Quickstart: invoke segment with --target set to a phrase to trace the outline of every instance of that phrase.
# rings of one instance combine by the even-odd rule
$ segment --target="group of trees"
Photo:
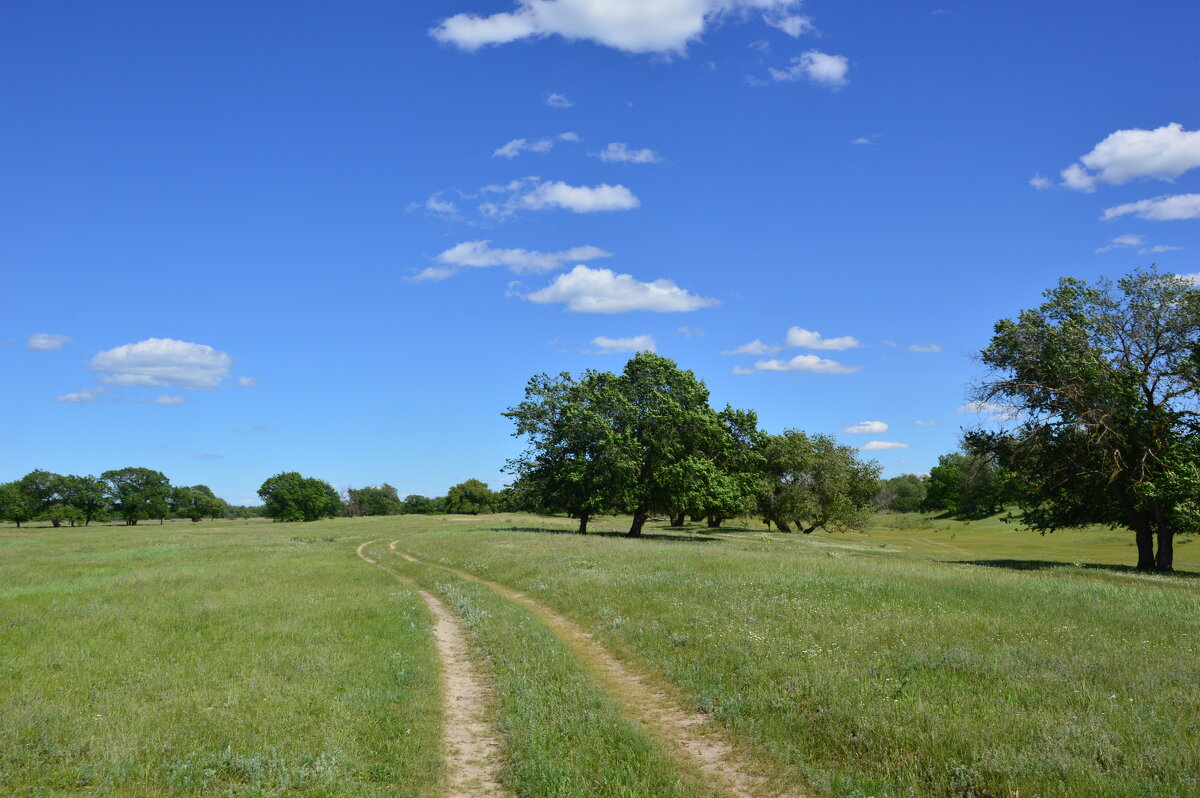
[[[153,519],[161,522],[168,518],[189,518],[196,523],[204,517],[224,518],[231,508],[205,485],[172,486],[168,478],[160,472],[145,468],[129,467],[105,472],[99,476],[61,475],[38,469],[13,482],[0,484],[0,519],[20,524],[31,521],[50,521],[54,527],[84,525],[114,517],[121,519],[128,525],[135,525],[141,520]]]
[[[620,375],[590,370],[577,378],[568,373],[534,376],[527,384],[524,401],[503,413],[516,424],[515,436],[526,438],[526,451],[505,466],[515,477],[512,501],[521,509],[566,513],[579,519],[582,533],[593,515],[625,513],[634,517],[628,535],[639,536],[651,515],[667,515],[673,525],[682,525],[688,517],[706,519],[712,528],[731,517],[755,514],[787,531],[793,523],[802,530],[855,528],[865,523],[880,467],[859,460],[855,449],[840,445],[831,437],[791,430],[772,436],[758,429],[756,413],[728,407],[715,412],[704,383],[665,357],[644,351],[631,358]]]
[[[452,513],[467,514],[487,513],[511,508],[505,500],[510,494],[506,491],[494,492],[484,483],[477,479],[469,479],[450,488],[447,496],[431,498],[417,494],[410,494],[401,499],[395,487],[389,484],[349,489],[341,496],[330,483],[295,472],[284,472],[267,479],[257,492],[263,502],[261,514],[277,521],[313,521],[322,518],[342,516],[346,517]]]

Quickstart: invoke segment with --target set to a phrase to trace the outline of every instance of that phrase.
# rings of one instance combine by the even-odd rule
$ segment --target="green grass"
[[[188,524],[162,527],[0,530],[0,794],[240,795],[423,795],[441,779],[439,673],[425,608],[417,596],[354,557],[355,539],[332,530],[315,537],[308,527],[222,524],[199,529]]]
[[[761,526],[669,531],[656,526],[645,540],[625,540],[623,519],[600,519],[592,536],[548,533],[573,528],[570,520],[504,515],[341,520],[299,525],[225,523],[72,530],[0,528],[0,795],[433,795],[443,785],[438,672],[427,612],[414,592],[353,554],[363,540],[400,538],[405,551],[521,590],[575,620],[611,650],[677,687],[691,704],[724,724],[735,744],[782,780],[818,796],[1190,796],[1200,793],[1200,688],[1194,676],[1200,637],[1200,546],[1178,541],[1175,576],[1137,574],[1129,534],[1099,529],[1039,536],[990,520],[970,522],[885,515],[864,535],[770,534]],[[447,599],[486,659],[496,687],[496,709],[507,740],[505,781],[519,795],[692,795],[701,789],[594,684],[586,666],[533,615],[482,585],[389,556],[383,561]]]
[[[697,707],[715,714],[747,746],[820,794],[847,796],[941,795],[1182,796],[1198,792],[1195,762],[1200,761],[1200,689],[1189,673],[1200,649],[1200,599],[1196,582],[1185,577],[1152,577],[1073,564],[1118,562],[1129,554],[1121,536],[1097,531],[1044,539],[987,522],[920,530],[875,529],[869,536],[785,535],[730,531],[706,542],[707,529],[645,540],[505,530],[510,526],[566,528],[568,521],[480,520],[477,534],[460,522],[424,523],[426,531],[404,537],[402,545],[419,556],[459,567],[527,592],[595,630],[614,651],[643,662],[685,690]],[[972,562],[1003,560],[1003,568],[938,562],[933,557]],[[1035,554],[1037,567],[1023,566]]]
[[[616,704],[590,679],[587,670],[567,645],[526,609],[502,597],[490,589],[429,565],[413,564],[391,554],[383,544],[371,548],[372,556],[410,577],[448,603],[487,662],[492,676],[509,763],[503,781],[518,796],[611,796],[656,798],[711,795],[691,773],[681,773],[669,756],[630,721],[622,717]]]

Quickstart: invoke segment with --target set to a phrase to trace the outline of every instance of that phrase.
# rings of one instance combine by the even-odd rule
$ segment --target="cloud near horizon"
[[[697,296],[678,286],[671,280],[661,279],[647,283],[638,281],[630,274],[618,274],[608,269],[592,269],[583,265],[577,265],[569,272],[558,277],[547,287],[522,296],[528,300],[540,304],[563,303],[569,311],[577,312],[615,314],[636,311],[669,312],[688,312],[719,304],[719,300]]]
[[[752,11],[760,11],[766,23],[795,38],[812,28],[811,20],[798,14],[800,0],[518,0],[515,10],[483,16],[460,12],[443,20],[428,32],[437,41],[471,51],[530,38],[540,38],[557,35],[569,41],[586,40],[631,53],[684,54],[689,43],[699,39],[709,25],[726,16],[743,16]]]

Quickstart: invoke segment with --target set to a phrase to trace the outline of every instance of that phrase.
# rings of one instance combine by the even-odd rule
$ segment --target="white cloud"
[[[739,355],[743,354],[754,355],[775,354],[782,348],[778,346],[767,345],[757,338],[750,342],[739,346],[733,349],[721,352],[724,355]]]
[[[1178,250],[1182,247],[1161,244],[1147,245],[1142,235],[1127,234],[1114,237],[1107,245],[1094,249],[1097,254],[1107,253],[1111,251],[1129,248],[1136,248],[1138,254],[1155,254]]]
[[[56,351],[60,351],[63,345],[72,341],[70,337],[63,335],[43,333],[37,333],[29,336],[27,340],[27,346],[28,350],[33,352]]]
[[[794,347],[818,350],[828,350],[841,351],[862,346],[858,339],[852,336],[845,336],[826,339],[817,332],[804,329],[794,325],[787,331],[786,342],[787,347]]]
[[[806,18],[798,16],[799,0],[518,0],[515,10],[482,17],[462,12],[443,20],[429,32],[437,40],[470,51],[486,46],[503,44],[525,38],[557,35],[570,40],[590,40],[600,44],[633,53],[684,53],[689,42],[699,38],[709,23],[726,14],[761,10],[767,22],[792,35],[798,35],[812,26]]]
[[[101,397],[107,391],[103,388],[98,388],[94,389],[85,389],[77,392],[69,393],[55,397],[54,401],[62,403],[87,403],[99,401]]]
[[[693,327],[685,325],[678,328],[677,332],[685,337],[689,339],[703,337],[707,334],[703,328]]]
[[[1049,190],[1053,185],[1052,181],[1039,174],[1036,174],[1029,180],[1029,184],[1034,188],[1038,190]]]
[[[237,378],[236,385],[242,388],[254,387],[258,385],[258,381],[256,377],[244,376]]]
[[[734,366],[732,370],[732,374],[743,375],[751,375],[757,373],[754,369],[745,367],[738,365],[740,366]]]
[[[930,343],[920,344],[914,344],[907,347],[908,351],[916,353],[935,353],[943,351],[943,347],[939,344],[931,342]]]
[[[648,283],[641,282],[628,274],[617,274],[607,269],[592,269],[583,265],[577,265],[569,272],[558,277],[547,287],[523,296],[536,303],[565,303],[570,311],[594,313],[621,313],[640,310],[659,312],[687,312],[719,304],[718,300],[694,295],[669,280],[661,279]]]
[[[589,154],[606,162],[629,163],[641,164],[648,163],[659,163],[662,159],[656,152],[650,149],[630,150],[624,142],[613,142],[608,144],[604,150]]]
[[[862,451],[876,451],[900,449],[905,449],[910,448],[908,444],[898,442],[886,441],[876,441],[872,440],[858,448]]]
[[[592,339],[591,344],[599,348],[599,353],[606,354],[627,352],[656,351],[656,344],[652,335],[644,334],[625,338],[612,338],[604,336],[598,336]]]
[[[861,370],[861,366],[848,366],[832,360],[819,357],[815,355],[798,355],[788,360],[771,359],[757,361],[754,368],[758,371],[798,371],[827,374],[844,374],[853,373]]]
[[[862,145],[873,145],[876,143],[871,136],[863,136],[851,140],[851,144]]]
[[[443,267],[430,267],[415,275],[412,280],[426,280],[445,279],[464,267],[484,267],[503,266],[515,273],[537,272],[541,273],[555,270],[570,262],[590,261],[599,258],[611,257],[611,253],[591,245],[581,246],[555,252],[530,251],[521,248],[509,249],[492,248],[488,240],[461,242],[436,256],[436,260],[447,265]]]
[[[927,427],[931,427],[939,425],[937,421],[917,420],[913,422],[916,426]]]
[[[573,186],[561,181],[542,182],[539,177],[528,177],[502,185],[488,185],[479,190],[481,195],[498,195],[495,200],[488,200],[480,204],[479,210],[485,216],[492,219],[503,219],[523,210],[543,210],[553,208],[560,208],[579,213],[591,213],[634,209],[640,206],[640,201],[629,189],[622,185]]]
[[[417,282],[436,281],[446,279],[456,274],[458,270],[454,268],[442,267],[435,267],[431,266],[420,270],[417,274],[404,278],[410,281]]]
[[[1194,168],[1200,167],[1200,131],[1185,131],[1179,123],[1172,123],[1152,130],[1138,129],[1118,130],[1105,138],[1088,153],[1062,171],[1063,185],[1076,190],[1091,192],[1098,181],[1119,185],[1138,178],[1152,178],[1169,181]]]
[[[565,95],[560,93],[551,93],[546,96],[545,104],[551,107],[558,108],[568,108],[573,107],[574,102]],[[467,49],[474,49],[472,48],[464,48]]]
[[[845,56],[825,54],[815,50],[810,50],[791,60],[791,65],[785,70],[770,68],[769,72],[775,81],[795,81],[805,77],[815,82],[836,88],[848,84],[847,76],[849,65],[848,60]]]
[[[1156,254],[1171,251],[1176,251],[1182,249],[1182,247],[1166,245],[1154,245],[1149,247],[1138,250],[1138,254]]]
[[[100,380],[111,385],[153,387],[171,386],[192,389],[207,389],[215,387],[228,377],[232,360],[230,356],[209,346],[170,339],[151,338],[137,343],[120,346],[99,353],[92,358],[90,368],[101,373]]]
[[[797,38],[803,34],[810,31],[814,28],[811,18],[795,14],[777,13],[763,15],[763,20],[769,25],[782,31],[793,38]]]
[[[154,399],[140,399],[136,401],[141,404],[151,404],[167,406],[171,406],[182,405],[186,403],[185,399],[181,397],[162,394]]]
[[[982,401],[972,401],[961,406],[954,411],[959,415],[973,414],[985,416],[987,421],[998,420],[1006,421],[1018,418],[1021,414],[1018,408],[997,403]]]
[[[1150,199],[1119,205],[1105,210],[1101,220],[1106,221],[1129,214],[1135,214],[1138,218],[1154,221],[1162,221],[1200,218],[1200,194],[1181,194]]]
[[[551,138],[544,138],[531,141],[525,138],[514,139],[493,151],[493,157],[503,157],[511,159],[517,156],[523,152],[546,153],[552,150],[557,141],[565,141],[576,142],[580,141],[580,137],[575,132],[565,132]]]
[[[863,421],[846,427],[843,431],[844,433],[855,434],[879,434],[886,433],[889,428],[887,423],[880,421]]]

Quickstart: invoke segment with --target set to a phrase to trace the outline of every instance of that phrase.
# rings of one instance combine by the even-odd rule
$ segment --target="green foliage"
[[[190,487],[178,487],[173,490],[171,496],[171,510],[173,515],[190,519],[194,522],[199,522],[202,518],[207,517],[214,519],[224,516],[229,508],[226,502],[216,496],[208,486],[202,485],[198,485]]]
[[[381,486],[347,490],[346,513],[351,516],[376,516],[397,515],[405,513],[404,504],[400,499],[395,488],[386,483]]]
[[[403,502],[404,507],[403,512],[406,514],[428,514],[442,512],[437,499],[431,499],[422,495],[416,494],[411,494],[406,496]]]
[[[107,492],[111,499],[113,511],[129,525],[136,525],[139,520],[151,518],[163,519],[169,512],[168,500],[171,488],[168,478],[160,472],[145,468],[129,467],[122,469],[106,471],[100,476],[107,484]]]
[[[916,474],[904,474],[880,482],[874,498],[875,507],[879,510],[888,510],[901,513],[913,513],[921,510],[926,499],[928,487],[927,480]]]
[[[86,476],[67,475],[59,478],[55,484],[55,491],[63,503],[78,511],[85,526],[96,520],[102,520],[107,517],[109,502],[107,492],[108,486],[104,479],[90,475]]]
[[[73,506],[59,502],[52,503],[43,515],[45,519],[50,521],[53,527],[58,528],[67,522],[72,527],[83,523],[85,519],[83,513]]]
[[[0,485],[0,519],[13,522],[19,527],[23,523],[31,520],[37,515],[38,509],[36,503],[32,503],[24,493],[20,481],[7,482]]]
[[[493,512],[496,501],[495,496],[486,483],[476,479],[469,479],[463,482],[451,487],[445,500],[445,512],[457,514],[476,514]]]
[[[1001,403],[1019,423],[1009,431],[976,431],[967,437],[969,449],[993,456],[1017,478],[1022,522],[1031,528],[1045,532],[1099,522],[1134,530],[1140,569],[1171,570],[1173,534],[1200,528],[1193,508],[1200,502],[1200,483],[1174,476],[1196,460],[1195,436],[1200,433],[1200,417],[1196,410],[1200,355],[1200,293],[1185,279],[1151,269],[1135,271],[1115,284],[1103,279],[1094,284],[1064,277],[1041,306],[996,323],[994,337],[979,358],[992,370],[977,392],[978,401]]]
[[[830,531],[859,530],[870,520],[872,499],[877,489],[880,466],[874,461],[862,462],[854,448],[838,444],[832,436],[818,434],[810,436],[799,430],[786,430],[782,435],[769,436],[764,447],[765,466],[758,493],[758,509],[764,520],[775,523],[781,530],[788,531],[794,522],[807,534],[821,527]]]
[[[297,472],[283,472],[267,479],[256,493],[263,499],[265,515],[279,522],[315,521],[321,518],[338,516],[342,511],[342,503],[335,489],[328,483],[320,479],[304,477]]]
[[[970,451],[966,453],[955,452],[940,456],[938,465],[932,468],[926,484],[926,494],[920,508],[930,512],[944,512],[961,517],[981,517],[997,514],[1012,495],[1012,477],[1006,470],[998,467],[994,456],[985,452]]]

